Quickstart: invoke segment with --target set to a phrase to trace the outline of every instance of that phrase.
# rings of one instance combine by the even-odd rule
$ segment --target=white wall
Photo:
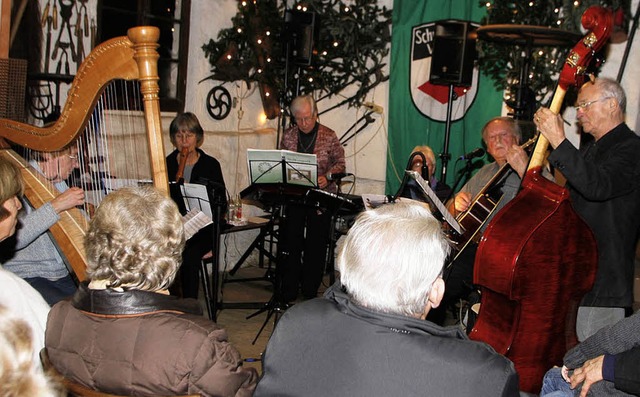
[[[205,107],[206,96],[209,90],[220,83],[209,80],[200,84],[196,83],[210,74],[210,66],[201,48],[211,38],[216,39],[219,30],[231,27],[231,18],[236,14],[238,2],[234,0],[200,1],[193,0],[192,5],[192,16],[190,38],[189,71],[188,75],[186,109],[194,112],[199,116],[205,130],[216,131],[239,131],[268,128],[277,129],[277,120],[265,121],[262,115],[262,105],[258,91],[249,90],[243,83],[224,83],[232,96],[237,98],[244,111],[244,116],[241,120],[238,116],[239,106],[232,110],[229,116],[224,120],[216,121],[209,116]],[[386,162],[386,114],[388,94],[388,82],[378,86],[366,100],[381,105],[385,112],[381,115],[374,115],[376,121],[358,134],[346,147],[347,169],[358,177],[356,189],[359,193],[368,192],[383,193]],[[321,115],[321,122],[336,131],[339,138],[345,132],[363,115],[365,109],[357,109],[343,107]],[[325,101],[320,102],[320,111],[333,105],[337,100]],[[380,4],[391,8],[394,0],[381,0]],[[243,153],[239,153],[240,161],[228,160],[241,165],[245,160]],[[276,147],[275,136],[271,146]],[[234,178],[229,174],[228,179]]]

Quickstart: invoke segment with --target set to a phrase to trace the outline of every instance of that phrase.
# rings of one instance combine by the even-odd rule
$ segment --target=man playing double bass
[[[619,84],[612,79],[600,78],[583,85],[579,92],[576,104],[577,118],[583,130],[594,138],[577,149],[566,139],[562,118],[546,108],[541,108],[535,113],[534,121],[538,129],[548,140],[553,149],[549,157],[550,164],[562,173],[566,179],[573,207],[591,228],[595,236],[598,250],[598,267],[593,288],[583,299],[578,310],[576,329],[578,338],[581,342],[604,326],[618,321],[625,317],[625,309],[632,306],[635,250],[640,224],[640,138],[634,134],[624,122],[626,96]]]

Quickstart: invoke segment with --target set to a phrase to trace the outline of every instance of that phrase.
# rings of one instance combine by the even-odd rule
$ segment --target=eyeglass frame
[[[603,100],[613,98],[610,96],[605,96],[607,97],[602,97],[598,99],[582,103],[575,106],[573,107],[577,110],[576,111],[580,110],[584,111],[590,107],[591,105],[595,103]]]

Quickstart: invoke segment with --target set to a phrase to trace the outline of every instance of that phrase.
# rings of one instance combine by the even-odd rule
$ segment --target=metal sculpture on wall
[[[225,118],[229,115],[231,109],[232,103],[230,94],[227,89],[222,86],[216,86],[210,90],[207,96],[206,104],[207,110],[209,114],[213,119],[217,120],[221,120]]]

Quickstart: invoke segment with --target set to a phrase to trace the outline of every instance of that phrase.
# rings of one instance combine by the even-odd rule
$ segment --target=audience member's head
[[[44,177],[51,182],[55,183],[63,181],[69,178],[74,169],[79,168],[78,152],[78,148],[76,144],[73,144],[59,151],[52,152],[30,151],[29,157],[37,162]]]
[[[495,117],[486,123],[482,130],[482,137],[487,147],[487,151],[496,161],[500,162],[506,159],[508,149],[514,145],[518,145],[523,137],[519,126],[516,120],[510,117]]]
[[[394,204],[381,206],[374,210],[366,211],[359,215],[340,248],[337,263],[343,285],[356,302],[373,310],[415,317],[424,318],[429,310],[439,304],[444,290],[444,283],[441,276],[445,259],[451,249],[442,231],[440,223],[435,219],[428,208],[416,202],[401,202]]]
[[[93,282],[104,282],[106,288],[136,289],[156,292],[166,290],[173,281],[180,264],[185,241],[182,218],[175,203],[152,187],[127,187],[107,195],[98,208],[90,224],[85,240],[85,246],[87,254],[87,276]]]
[[[421,174],[424,179],[428,180],[433,177],[435,172],[436,160],[435,155],[433,151],[429,146],[424,145],[414,147],[411,154],[418,153],[422,153],[425,158],[426,164],[423,164],[423,158],[419,155],[414,155],[411,159],[410,169]],[[426,165],[428,171],[427,175],[423,175],[423,169]]]
[[[185,112],[177,115],[170,124],[170,138],[171,142],[176,148],[180,148],[182,146],[178,140],[178,134],[195,134],[197,147],[201,146],[204,140],[204,131],[196,115],[190,112]]]
[[[33,396],[37,397],[62,396],[61,387],[48,379],[44,374],[39,363],[34,361],[34,355],[32,343],[31,329],[27,322],[15,316],[5,307],[0,304],[0,396]]]
[[[14,234],[17,223],[17,213],[23,207],[19,199],[23,193],[23,180],[19,169],[11,162],[3,157],[0,157],[0,241],[1,241]]]

